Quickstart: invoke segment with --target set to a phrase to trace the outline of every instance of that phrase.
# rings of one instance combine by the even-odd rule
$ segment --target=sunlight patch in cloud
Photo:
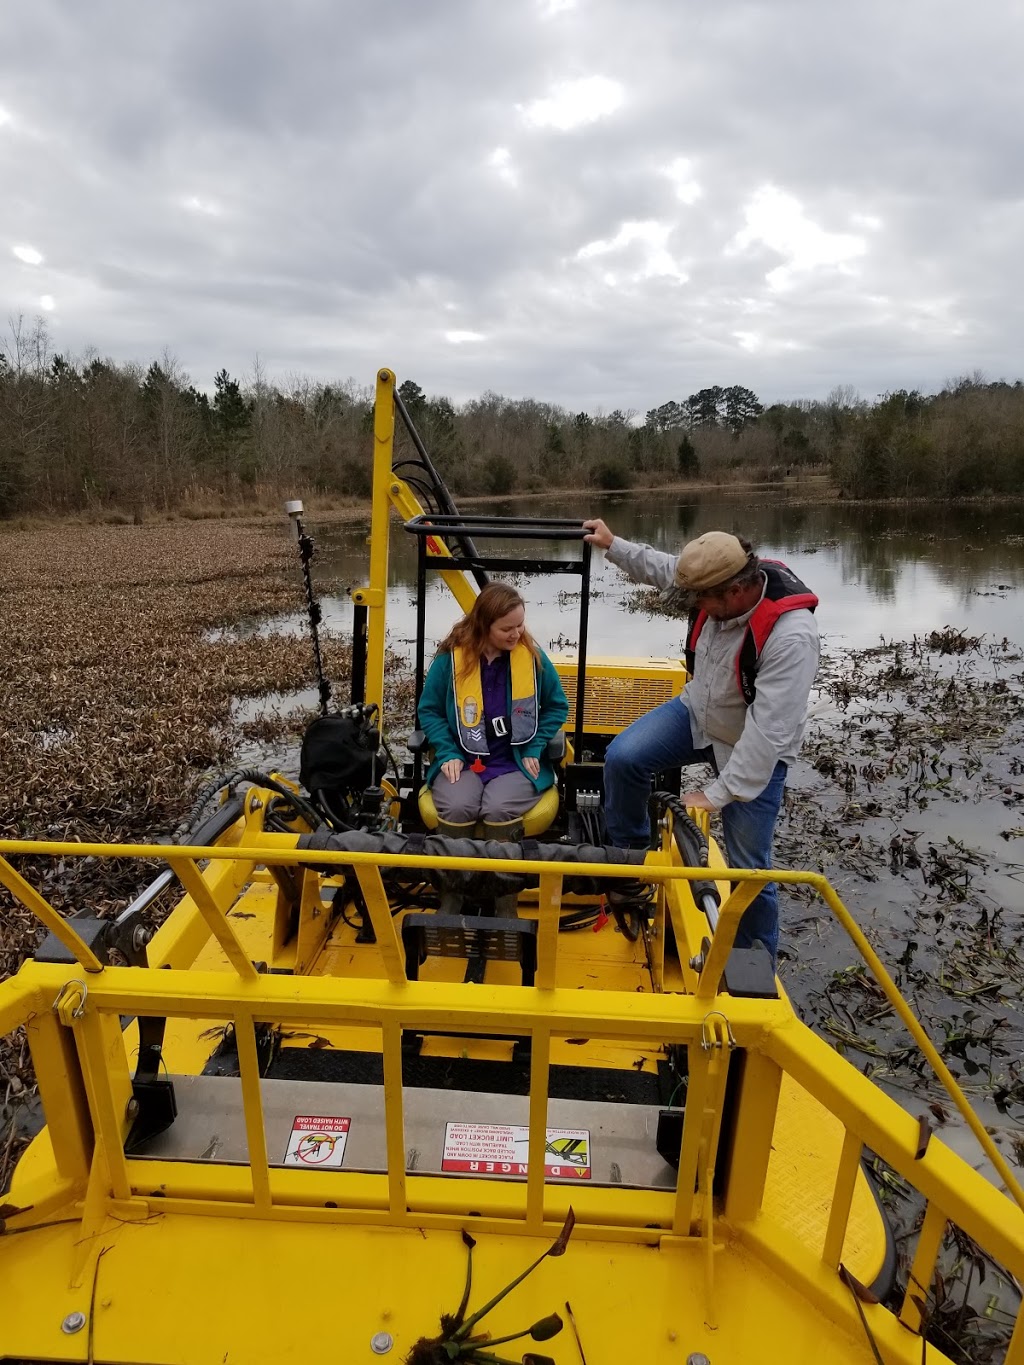
[[[513,187],[517,186],[519,182],[519,175],[512,164],[511,155],[507,148],[497,147],[487,159],[487,165],[496,172],[497,176],[505,183]]]
[[[852,234],[828,232],[810,219],[797,199],[771,186],[766,186],[756,192],[744,210],[746,225],[735,236],[726,248],[726,255],[739,253],[756,244],[762,244],[786,258],[785,263],[769,272],[765,278],[772,289],[785,289],[797,276],[822,267],[832,267],[848,271],[849,263],[867,253],[864,237]]]
[[[453,345],[458,345],[466,343],[479,342],[485,340],[485,335],[474,331],[464,330],[449,330],[444,333],[445,340]]]
[[[7,109],[0,105],[0,127],[13,122],[13,116]]]
[[[803,349],[802,344],[789,339],[779,339],[768,337],[761,333],[750,331],[736,331],[731,334],[736,338],[742,350],[751,354],[772,355],[788,352],[797,351]]]
[[[603,276],[604,282],[613,287],[622,279],[633,283],[655,277],[671,277],[684,284],[689,277],[673,258],[666,245],[672,226],[652,221],[628,221],[623,223],[614,238],[589,242],[578,250],[576,259],[584,261],[626,250],[638,245],[643,260],[639,267],[624,272],[608,271]]]
[[[550,19],[561,13],[576,9],[578,0],[538,0],[541,19]]]
[[[667,166],[662,169],[662,173],[672,182],[677,198],[685,204],[690,205],[702,196],[703,192],[702,187],[692,176],[692,163],[688,158],[678,157]]]
[[[33,247],[28,245],[16,245],[12,248],[12,252],[15,257],[24,263],[33,266],[42,264],[44,259],[41,253]]]
[[[900,321],[910,332],[930,337],[943,333],[948,337],[962,337],[968,334],[968,327],[963,320],[955,316],[956,303],[952,297],[912,300],[902,300],[900,310]]]
[[[557,84],[550,96],[533,101],[525,106],[517,106],[529,126],[567,131],[591,123],[616,112],[624,104],[625,94],[623,86],[618,82],[602,76],[592,76]]]
[[[45,311],[53,311],[56,305],[54,297],[49,294],[45,294],[40,297],[39,302],[41,308]]]
[[[219,206],[212,201],[203,199],[198,196],[192,195],[181,199],[182,206],[191,212],[212,217],[219,217],[222,211]]]

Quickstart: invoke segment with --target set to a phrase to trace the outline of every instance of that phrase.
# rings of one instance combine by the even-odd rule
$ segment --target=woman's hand
[[[448,760],[442,764],[441,770],[451,783],[457,782],[463,770],[464,766],[462,760]]]
[[[540,768],[540,760],[536,757],[525,757],[523,760],[523,768],[530,777],[535,779],[539,776]]]

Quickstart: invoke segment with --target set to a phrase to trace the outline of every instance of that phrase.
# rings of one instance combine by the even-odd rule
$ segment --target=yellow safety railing
[[[922,1196],[927,1206],[900,1321],[917,1331],[948,1221],[957,1225],[1019,1280],[1024,1280],[1024,1212],[936,1139],[925,1144],[917,1121],[798,1021],[786,1000],[752,1000],[719,994],[720,981],[744,909],[768,880],[815,889],[848,933],[1021,1206],[1021,1189],[906,1002],[826,878],[812,873],[713,869],[733,886],[691,995],[556,988],[562,876],[639,876],[664,886],[663,903],[679,936],[695,909],[682,884],[708,875],[707,870],[668,865],[668,854],[653,854],[642,868],[521,861],[516,870],[539,876],[537,986],[476,987],[406,980],[401,944],[380,874],[381,866],[465,870],[464,859],[300,851],[293,836],[264,834],[253,845],[217,848],[0,841],[0,880],[51,928],[56,913],[6,861],[17,854],[164,859],[174,867],[210,934],[215,936],[234,971],[208,972],[102,966],[66,920],[61,938],[78,957],[78,969],[31,961],[0,987],[0,1035],[26,1023],[54,1153],[56,1180],[7,1224],[12,1230],[44,1219],[61,1199],[89,1187],[85,1218],[97,1216],[101,1195],[128,1217],[134,1205],[145,1211],[157,1190],[162,1211],[449,1228],[461,1227],[467,1206],[479,1211],[481,1228],[536,1234],[562,1221],[571,1198],[581,1230],[596,1238],[645,1242],[702,1239],[711,1277],[719,1216],[752,1246],[826,1299],[839,1267],[863,1150],[873,1151]],[[578,1038],[688,1048],[689,1079],[676,1188],[651,1190],[553,1185],[545,1174],[544,1149],[552,1040]],[[401,1053],[404,1031],[524,1036],[531,1041],[528,1170],[524,1184],[417,1174],[406,1171]],[[385,1174],[280,1169],[268,1160],[255,1029],[265,1022],[283,1028],[374,1028],[382,1039],[387,1167]],[[120,1031],[123,1016],[215,1020],[235,1026],[249,1161],[245,1168],[133,1158],[123,1150],[131,1075]],[[225,913],[246,873],[260,867],[294,867],[315,878],[312,868],[354,868],[373,924],[386,980],[258,974]],[[822,1246],[805,1246],[767,1226],[762,1211],[779,1090],[786,1075],[840,1120],[845,1132]],[[711,1197],[725,1089],[734,1048],[745,1052],[724,1208],[717,1215]],[[1006,1361],[1024,1363],[1024,1332],[1017,1326]],[[507,860],[478,859],[473,869],[508,872]]]

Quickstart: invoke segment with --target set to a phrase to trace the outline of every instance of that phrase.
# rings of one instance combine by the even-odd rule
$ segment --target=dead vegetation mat
[[[166,839],[209,774],[231,767],[238,737],[230,717],[235,699],[310,687],[315,683],[310,645],[293,633],[259,634],[214,629],[305,609],[296,553],[279,526],[237,521],[94,527],[50,525],[29,531],[0,531],[0,836],[85,841]],[[145,866],[75,861],[19,860],[19,867],[60,911],[119,907],[153,876]],[[41,937],[39,923],[0,887],[0,979],[16,970]],[[23,1038],[0,1039],[0,1130],[32,1093],[33,1078]],[[324,638],[325,665],[334,682],[349,676],[350,658],[346,642]],[[0,1139],[0,1190],[19,1145],[14,1125]]]

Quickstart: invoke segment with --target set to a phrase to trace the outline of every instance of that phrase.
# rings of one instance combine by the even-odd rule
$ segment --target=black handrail
[[[421,694],[425,675],[426,576],[428,569],[438,571],[471,567],[469,557],[428,554],[428,540],[432,535],[450,536],[460,543],[473,535],[504,539],[582,542],[580,559],[540,561],[522,556],[482,556],[473,544],[472,562],[480,567],[539,573],[572,573],[581,577],[577,678],[573,744],[577,755],[582,749],[585,714],[585,690],[591,573],[591,546],[584,540],[588,532],[579,519],[484,516],[465,517],[455,513],[420,514],[404,523],[404,529],[418,538],[415,691],[417,703]],[[420,756],[417,752],[415,780],[418,786],[420,779]]]

